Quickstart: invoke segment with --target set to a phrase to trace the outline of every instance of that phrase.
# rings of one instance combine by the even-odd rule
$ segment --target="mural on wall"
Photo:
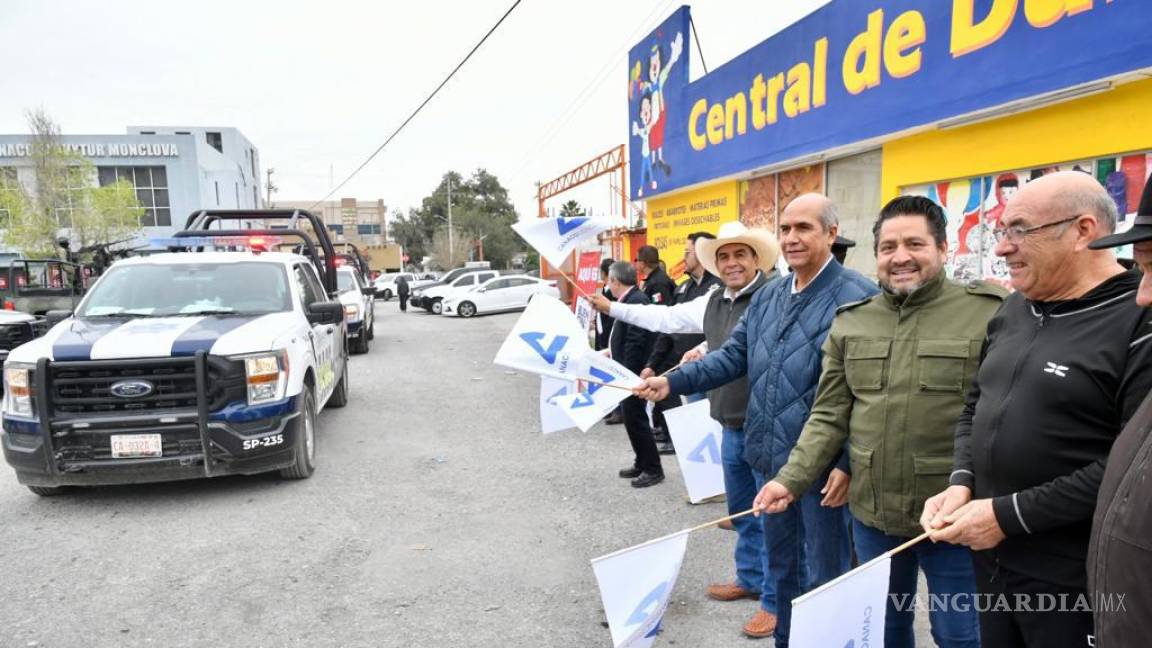
[[[821,164],[809,166],[751,179],[740,183],[740,221],[748,227],[764,227],[775,233],[780,212],[795,198],[806,193],[824,193],[825,165]]]
[[[740,220],[746,227],[762,227],[774,232],[776,227],[776,174],[749,179],[740,183]]]
[[[1116,231],[1124,231],[1131,227],[1142,190],[1152,168],[1152,155],[1141,153],[1090,160],[1084,160],[1028,169],[1009,171],[987,176],[906,187],[904,193],[926,196],[942,206],[946,214],[949,250],[946,268],[951,278],[962,282],[983,279],[1009,286],[1008,270],[1003,260],[995,255],[996,240],[991,232],[1000,225],[1008,200],[1025,184],[1050,173],[1061,171],[1077,171],[1093,175],[1108,191],[1117,204],[1121,216]],[[1130,245],[1116,249],[1120,258],[1132,258]]]

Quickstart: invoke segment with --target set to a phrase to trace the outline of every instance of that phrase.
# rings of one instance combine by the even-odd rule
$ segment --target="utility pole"
[[[452,215],[451,182],[451,176],[449,173],[448,178],[447,190],[448,232],[449,254],[449,269],[454,268],[454,248]]]
[[[275,172],[275,168],[268,168],[266,171],[266,201],[265,208],[272,208],[272,194],[278,192],[278,187],[272,182],[272,176]]]

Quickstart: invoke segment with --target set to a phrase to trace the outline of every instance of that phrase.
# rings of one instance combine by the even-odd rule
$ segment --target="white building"
[[[60,142],[74,153],[89,160],[96,168],[96,181],[103,186],[122,178],[131,181],[146,212],[142,220],[144,237],[162,237],[180,229],[193,211],[206,208],[235,209],[262,208],[263,202],[259,154],[254,145],[237,129],[226,127],[129,126],[125,135],[61,135]],[[0,135],[0,185],[17,182],[29,189],[34,183],[31,135]],[[57,211],[66,212],[69,205],[60,205]]]

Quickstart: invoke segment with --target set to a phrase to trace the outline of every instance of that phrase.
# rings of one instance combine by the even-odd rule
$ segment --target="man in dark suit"
[[[645,402],[634,395],[628,397],[623,403],[624,424],[635,455],[635,460],[631,467],[620,470],[619,477],[631,479],[632,487],[641,488],[651,486],[663,481],[664,476],[660,458],[648,419]],[[610,344],[611,357],[637,375],[643,370],[653,348],[655,334],[636,326],[617,321],[613,326]],[[650,304],[649,298],[637,288],[637,274],[635,268],[627,262],[615,262],[609,269],[608,287],[617,300],[624,304]]]
[[[614,320],[610,315],[598,312],[596,316],[595,345],[596,350],[608,349]],[[615,262],[612,258],[606,258],[601,261],[600,268],[602,287],[600,293],[610,301],[614,302],[615,298],[608,286],[609,267]],[[622,406],[618,406],[604,418],[604,422],[609,425],[623,424]]]
[[[637,252],[637,260],[644,274],[643,292],[649,299],[650,303],[665,305],[671,305],[676,286],[664,269],[659,256],[659,250],[653,246],[646,245],[639,248]]]

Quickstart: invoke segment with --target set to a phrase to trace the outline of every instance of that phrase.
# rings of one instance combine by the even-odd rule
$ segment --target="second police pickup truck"
[[[286,478],[307,478],[314,472],[319,413],[326,407],[343,407],[348,401],[348,346],[343,304],[336,300],[336,256],[319,219],[305,211],[204,211],[191,215],[185,230],[164,244],[177,251],[118,261],[95,283],[73,313],[49,313],[49,321],[59,321],[42,337],[13,350],[4,364],[2,452],[20,482],[39,495],[53,495],[70,486],[147,482],[276,471]],[[288,220],[286,230],[214,229],[213,225],[249,220]],[[278,239],[303,240],[302,254],[269,251]],[[203,251],[216,246],[228,251]]]

